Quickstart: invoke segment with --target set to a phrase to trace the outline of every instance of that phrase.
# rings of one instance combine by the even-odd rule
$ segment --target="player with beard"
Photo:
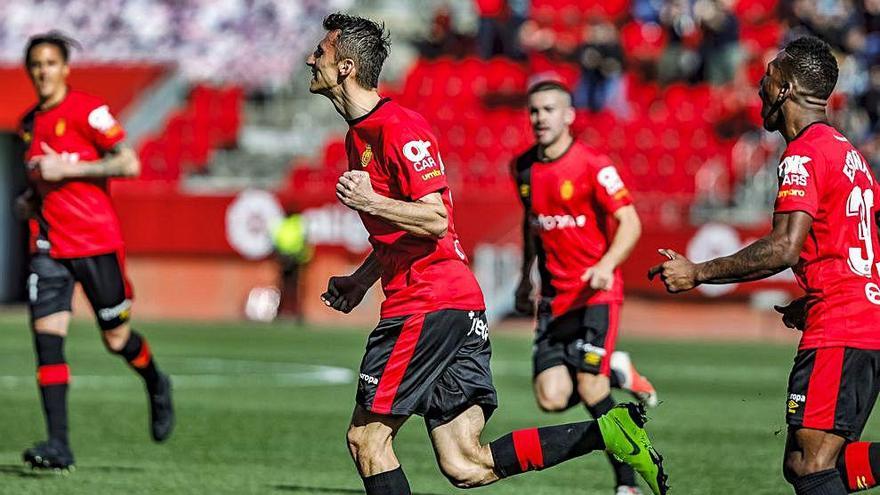
[[[804,330],[788,382],[787,410],[788,436],[784,458],[784,475],[799,495],[836,495],[872,488],[880,478],[880,444],[858,440],[880,391],[880,265],[875,263],[880,252],[875,223],[879,189],[866,160],[840,132],[827,123],[826,107],[838,77],[838,66],[829,46],[818,38],[808,36],[791,41],[768,66],[760,87],[764,128],[781,134],[788,144],[778,167],[779,188],[770,233],[732,255],[695,264],[670,249],[659,250],[669,260],[650,269],[649,276],[659,275],[670,292],[679,293],[700,285],[734,283],[762,279],[791,267],[806,295],[780,310],[786,325]]]

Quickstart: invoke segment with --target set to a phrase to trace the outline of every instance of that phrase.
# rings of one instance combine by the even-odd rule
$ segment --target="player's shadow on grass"
[[[318,487],[299,485],[274,485],[272,488],[279,491],[283,491],[295,493],[310,493],[333,494],[356,494],[363,495],[363,489],[340,488]],[[413,495],[442,495],[440,494],[422,492],[413,492]]]
[[[40,472],[32,470],[22,464],[0,464],[0,476],[11,476],[23,478],[52,478],[57,474],[49,471]],[[107,473],[145,472],[147,470],[141,467],[121,466],[88,466],[83,468],[79,468],[76,470],[90,472],[95,471],[99,471]]]

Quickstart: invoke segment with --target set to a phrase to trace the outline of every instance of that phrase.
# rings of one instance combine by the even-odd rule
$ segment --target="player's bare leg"
[[[539,373],[535,378],[533,384],[535,398],[540,409],[546,412],[560,412],[566,410],[572,406],[572,398],[575,391],[571,376],[566,365],[558,365],[547,369]]]
[[[161,442],[167,440],[173,431],[175,419],[172,400],[172,388],[170,378],[158,370],[147,342],[139,333],[132,331],[128,323],[123,323],[115,327],[102,331],[102,339],[107,350],[122,357],[143,379],[147,390],[150,406],[151,435],[154,441]]]
[[[610,378],[605,375],[580,372],[577,376],[577,390],[591,416],[596,419],[607,413],[615,406],[615,402],[611,396]],[[622,495],[636,495],[641,493],[637,487],[634,470],[626,464],[616,459],[609,454],[608,459],[614,471],[615,477],[615,493]]]
[[[32,324],[38,368],[37,375],[48,435],[47,441],[39,443],[28,449],[22,454],[25,462],[35,468],[52,469],[71,469],[75,462],[69,446],[68,434],[67,395],[69,376],[69,369],[64,356],[63,348],[69,325],[71,313],[67,311],[61,311],[47,316],[35,319]]]
[[[786,447],[783,472],[787,481],[792,484],[797,495],[842,495],[848,493],[847,489],[836,467],[838,458],[845,443],[845,439],[835,434],[818,430],[803,428],[795,429],[790,427]]]
[[[431,430],[430,435],[439,467],[446,478],[457,488],[469,488],[488,485],[500,479],[494,468],[494,462],[490,445],[482,445],[480,439],[481,434],[485,426],[485,420],[482,408],[478,406],[472,406],[450,422]]]
[[[401,466],[393,450],[393,440],[399,429],[408,418],[404,416],[377,415],[356,404],[347,434],[347,442],[350,453],[361,476],[367,495],[407,495],[411,493],[409,485]]]

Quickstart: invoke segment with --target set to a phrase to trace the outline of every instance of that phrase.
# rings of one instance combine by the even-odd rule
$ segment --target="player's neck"
[[[376,90],[368,90],[358,87],[354,87],[341,91],[331,98],[338,113],[347,121],[351,121],[364,116],[374,109],[379,103],[381,98]]]
[[[790,142],[800,135],[801,132],[809,126],[818,122],[827,122],[828,119],[823,107],[823,110],[807,110],[795,116],[786,118],[786,124],[782,132],[786,142]]]
[[[65,84],[62,89],[54,93],[48,97],[39,99],[39,106],[40,110],[45,110],[56,106],[63,101],[67,94],[68,90],[67,86]]]
[[[539,146],[540,156],[542,160],[549,161],[556,160],[568,150],[573,142],[574,138],[568,133],[564,133],[559,139],[545,147]]]

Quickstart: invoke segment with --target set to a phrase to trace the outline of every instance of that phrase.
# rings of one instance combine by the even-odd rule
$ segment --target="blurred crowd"
[[[764,65],[787,40],[808,32],[822,37],[837,50],[841,72],[833,105],[833,120],[855,141],[860,142],[874,164],[880,163],[880,42],[880,0],[641,0],[592,2],[572,1],[573,8],[566,10],[563,2],[531,2],[527,0],[474,0],[474,8],[479,18],[477,32],[468,34],[457,31],[445,7],[438,10],[427,38],[419,43],[424,56],[477,54],[484,59],[499,56],[520,60],[538,55],[578,66],[580,77],[574,91],[576,106],[598,112],[626,99],[622,78],[628,73],[664,86],[679,82],[756,90]],[[545,8],[552,3],[556,9]]]
[[[320,20],[330,11],[347,7],[351,0],[31,0],[27,1],[0,2],[0,62],[20,63],[27,38],[36,33],[57,29],[75,38],[82,46],[82,51],[71,54],[79,61],[148,60],[178,64],[184,76],[194,80],[232,81],[249,86],[278,86],[287,83],[322,29]]]

